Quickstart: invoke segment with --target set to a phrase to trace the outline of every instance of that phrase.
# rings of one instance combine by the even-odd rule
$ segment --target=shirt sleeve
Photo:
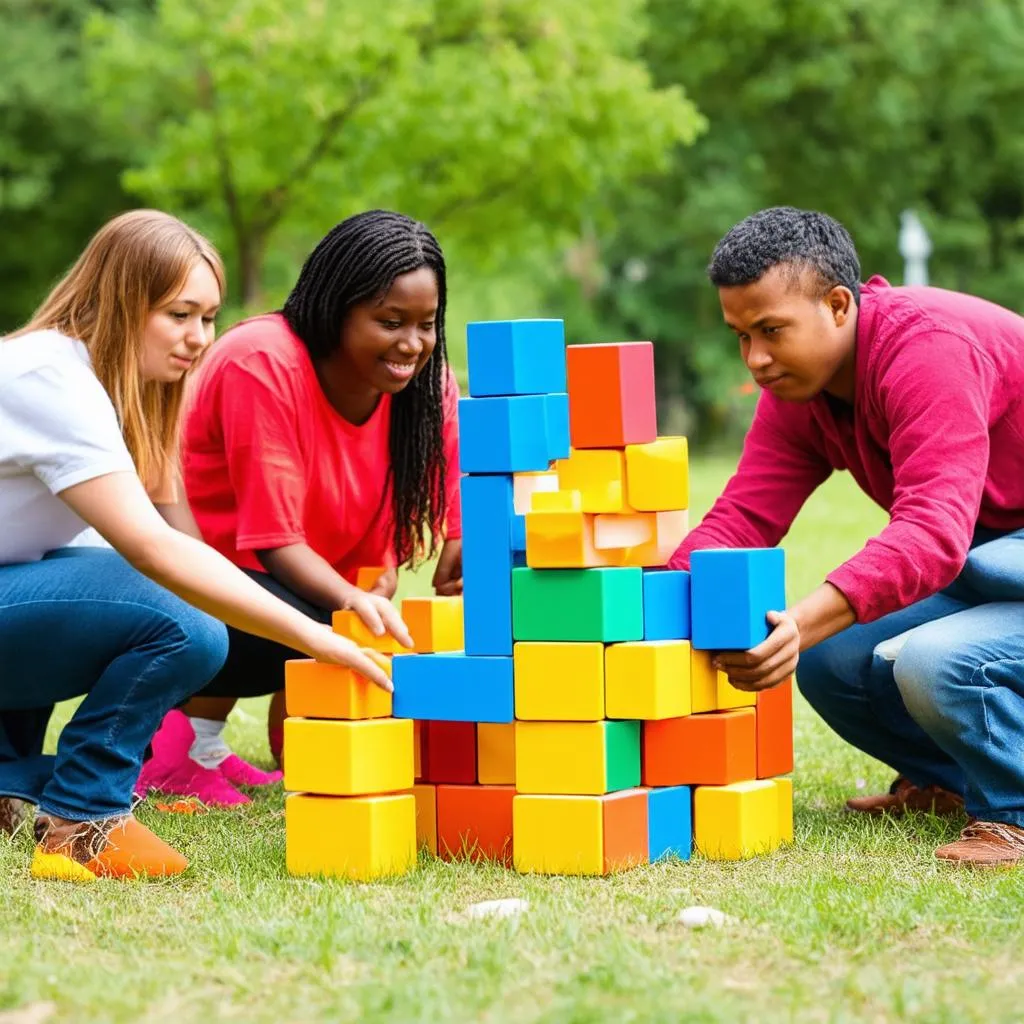
[[[63,360],[38,366],[8,382],[0,392],[0,434],[2,446],[14,463],[33,473],[51,493],[56,494],[77,484],[114,472],[135,472],[135,465],[125,444],[114,408],[107,393],[90,368],[74,356]]]
[[[460,488],[458,415],[459,386],[454,374],[449,368],[445,389],[443,404],[443,437],[446,466],[445,490],[447,515],[445,529],[445,539],[459,539],[462,535]]]
[[[881,375],[878,392],[882,412],[888,427],[894,486],[889,525],[856,554],[826,578],[846,596],[860,622],[869,622],[934,594],[952,582],[964,566],[978,516],[989,464],[989,410],[997,379],[996,368],[966,339],[935,331],[926,337],[905,338]]]
[[[236,547],[244,552],[285,546],[305,541],[304,516],[307,471],[297,424],[296,397],[285,372],[271,364],[262,353],[255,353],[241,360],[225,364],[221,372],[219,401],[226,462],[237,510]]]
[[[762,394],[744,444],[742,455],[736,471],[721,495],[699,525],[689,532],[668,563],[671,569],[688,569],[690,552],[710,548],[774,547],[783,539],[809,495],[831,475],[832,467],[825,455],[813,442],[815,428],[809,407],[792,404],[787,405],[767,394]]]

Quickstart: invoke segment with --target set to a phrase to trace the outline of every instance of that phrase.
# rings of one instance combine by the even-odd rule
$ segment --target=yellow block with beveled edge
[[[791,777],[777,777],[770,780],[777,788],[779,820],[778,825],[778,833],[782,843],[792,843],[794,839],[793,800],[793,783]]]
[[[549,491],[537,490],[532,493],[529,512],[577,512],[582,511],[581,494],[575,490],[559,490]]]
[[[697,786],[694,797],[694,840],[699,851],[709,859],[736,860],[770,852],[780,844],[780,792],[773,780],[739,782],[724,786]]]
[[[436,785],[425,783],[414,784],[412,791],[416,806],[416,841],[418,846],[424,847],[431,853],[436,856],[438,847],[437,836],[437,808]]]
[[[604,869],[603,808],[599,798],[558,795],[516,795],[513,800],[513,865],[517,871],[551,874],[603,875]]]
[[[525,516],[526,561],[529,568],[588,568],[606,566],[608,562],[604,555],[595,549],[593,541],[593,516],[577,510],[529,511]],[[553,498],[566,493],[558,492],[557,494],[537,493],[534,498]]]
[[[386,632],[380,637],[374,635],[354,610],[338,610],[332,614],[332,627],[334,632],[351,640],[358,645],[385,654],[408,653],[408,649],[404,647],[390,634]]]
[[[516,642],[513,647],[515,715],[517,719],[536,721],[596,721],[605,717],[605,664],[604,645],[599,642]]]
[[[756,705],[756,692],[737,689],[729,682],[728,675],[723,672],[719,672],[716,681],[716,706],[718,710],[729,710],[744,707],[751,707]]]
[[[412,720],[387,718],[358,721],[337,721],[289,718],[284,723],[284,741],[286,750],[284,788],[289,791],[342,796],[365,795],[411,789],[414,780],[413,725]]]
[[[477,781],[482,785],[512,785],[515,781],[515,723],[477,723],[477,754],[478,760]]]
[[[685,640],[665,640],[661,641],[636,641],[610,644],[605,651],[605,713],[608,718],[648,720],[682,717],[691,714],[690,675],[690,642]]]
[[[514,514],[523,515],[532,509],[532,495],[537,492],[551,492],[559,490],[559,483],[557,473],[551,469],[546,471],[523,471],[513,474],[513,504]]]
[[[718,705],[719,687],[723,680],[727,680],[726,674],[713,668],[712,662],[713,652],[705,650],[696,650],[691,648],[690,661],[691,709],[693,714],[705,713],[721,709]]]
[[[516,791],[522,793],[541,794],[602,795],[608,792],[608,734],[605,727],[620,724],[601,721],[590,722],[550,721],[516,721]]]
[[[557,461],[555,465],[561,489],[580,491],[582,511],[590,513],[617,513],[630,511],[625,492],[625,464],[622,450],[616,449],[571,449],[569,458]]]
[[[402,603],[401,612],[414,643],[413,652],[418,653],[432,653],[461,651],[464,647],[463,600],[461,596],[407,597]]]
[[[407,873],[416,862],[416,805],[412,793],[379,796],[337,797],[296,794],[288,796],[285,801],[286,865],[290,874],[335,876],[361,881]]]
[[[287,714],[292,717],[354,720],[389,717],[392,713],[392,695],[353,670],[342,666],[317,662],[312,659],[292,659],[285,662],[285,691]]]
[[[644,511],[662,511],[689,508],[688,451],[687,438],[679,436],[659,438],[649,443],[625,446],[626,499],[633,508]]]

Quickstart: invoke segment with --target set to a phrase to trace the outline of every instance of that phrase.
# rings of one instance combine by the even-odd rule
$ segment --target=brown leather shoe
[[[937,859],[965,866],[980,867],[1005,867],[1014,866],[1024,860],[1024,829],[1007,823],[975,821],[963,828],[960,839],[937,849],[935,855]]]
[[[888,813],[898,817],[907,811],[931,812],[939,816],[952,816],[963,811],[964,802],[961,797],[936,785],[920,788],[904,777],[898,777],[889,793],[850,798],[846,803],[848,809],[856,812],[877,815]]]
[[[25,801],[15,797],[5,796],[0,796],[0,832],[13,835],[24,821],[28,814],[31,805]]]

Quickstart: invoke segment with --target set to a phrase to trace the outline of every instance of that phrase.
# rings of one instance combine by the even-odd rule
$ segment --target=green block
[[[513,636],[516,641],[590,641],[617,642],[643,639],[642,569],[634,567],[584,569],[546,569],[514,568],[512,575]]]
[[[640,738],[641,736],[640,721],[607,721],[603,723],[605,730],[606,768],[606,792],[613,792],[640,786],[641,772]]]

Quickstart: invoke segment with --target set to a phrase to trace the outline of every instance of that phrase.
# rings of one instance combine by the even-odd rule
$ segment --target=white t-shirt
[[[72,486],[116,471],[136,471],[109,397],[93,372],[85,344],[54,331],[38,331],[10,340],[0,340],[0,565],[36,561],[46,552],[69,545],[89,527],[56,495]]]

